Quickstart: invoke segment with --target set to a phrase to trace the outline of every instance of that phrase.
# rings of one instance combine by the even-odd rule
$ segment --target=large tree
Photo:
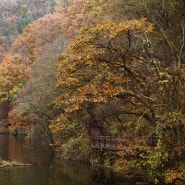
[[[145,166],[156,183],[163,181],[176,183],[184,178],[183,164],[184,156],[184,113],[184,66],[185,34],[184,17],[184,1],[170,1],[143,1],[138,10],[134,3],[139,3],[138,1],[124,2],[119,1],[105,3],[97,10],[91,1],[86,8],[103,14],[103,9],[111,11],[109,17],[114,21],[105,21],[100,24],[84,27],[77,38],[71,45],[68,53],[60,55],[60,62],[58,68],[58,86],[63,92],[56,102],[58,106],[64,108],[66,117],[75,120],[79,120],[78,114],[85,111],[89,114],[94,124],[100,121],[95,114],[99,106],[114,100],[120,106],[118,112],[114,115],[135,115],[139,126],[145,119],[145,127],[152,128],[146,130],[148,134],[158,137],[157,142],[155,147],[150,149],[147,153]],[[125,16],[119,12],[119,17],[114,15],[110,6],[125,10]],[[122,5],[129,5],[126,3],[130,3],[130,7]],[[147,18],[151,24],[147,22],[145,18]],[[60,119],[65,119],[62,115]],[[143,13],[139,10],[145,10]],[[127,22],[125,19],[131,19]],[[141,19],[138,17],[145,17]]]

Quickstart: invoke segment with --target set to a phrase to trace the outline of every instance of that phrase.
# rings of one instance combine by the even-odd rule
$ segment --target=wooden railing
[[[92,147],[95,148],[99,149],[103,149],[116,150],[117,146],[117,141],[115,137],[111,136],[91,136]]]
[[[91,139],[92,147],[96,149],[100,149],[115,150],[122,150],[122,147],[128,146],[128,143],[132,144],[130,145],[138,144],[139,141],[142,145],[142,142],[147,142],[147,144],[151,146],[155,146],[156,145],[157,137],[155,136],[131,136],[126,136],[121,138],[117,138],[113,136],[107,136],[97,135],[93,135],[95,136],[91,136]],[[119,148],[118,146],[119,144]]]

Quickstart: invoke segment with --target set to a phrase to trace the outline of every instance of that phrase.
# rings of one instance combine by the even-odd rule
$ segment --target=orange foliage
[[[18,108],[14,108],[9,112],[8,117],[8,121],[11,125],[10,131],[11,129],[14,133],[16,130],[20,130],[20,132],[28,132],[36,121],[37,121],[38,117],[34,114],[25,115],[21,115],[20,110]]]
[[[6,56],[6,57],[0,67],[0,90],[1,102],[9,100],[12,98],[14,99],[18,90],[29,77],[29,75],[27,71],[27,66],[23,64],[23,59],[20,55],[16,55],[14,56]]]
[[[53,14],[49,14],[39,19],[32,24],[26,27],[24,31],[15,41],[12,46],[11,50],[11,54],[20,53],[27,60],[24,62],[33,62],[42,52],[46,46],[50,44],[61,33],[61,26],[63,21],[64,15],[62,14],[57,13]]]

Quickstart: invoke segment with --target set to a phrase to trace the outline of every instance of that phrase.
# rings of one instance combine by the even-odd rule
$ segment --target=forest
[[[139,173],[155,184],[164,184],[183,185],[185,181],[185,39],[185,0],[44,0],[1,0],[0,5],[0,119],[0,129],[13,134],[26,133],[27,137],[45,141],[57,152],[61,159],[84,160],[88,162],[96,161],[99,165],[111,168],[118,173],[127,174]],[[92,138],[96,136],[108,136],[115,139],[116,149],[93,147]]]

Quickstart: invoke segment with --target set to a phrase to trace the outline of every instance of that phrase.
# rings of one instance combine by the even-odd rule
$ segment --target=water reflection
[[[21,163],[40,164],[45,164],[47,163],[49,158],[52,154],[52,151],[45,145],[40,144],[42,143],[34,142],[35,143],[28,141],[30,140],[26,140],[24,136],[18,136],[18,137],[6,135],[0,135],[0,155],[2,160],[7,160],[16,161]]]
[[[51,150],[47,147],[43,145],[36,143],[36,145],[27,141],[22,137],[16,137],[4,135],[0,135],[0,158],[7,160],[13,160],[24,163],[30,163],[31,166],[22,167],[4,168],[0,169],[0,185],[133,185],[133,184],[117,180],[113,174],[109,171],[95,169],[91,169],[88,165],[76,162],[68,161],[63,161],[59,163],[50,159],[52,159],[52,154]]]
[[[6,158],[8,155],[8,147],[6,147],[10,144],[8,143],[9,141],[7,135],[0,135],[0,158],[2,159],[6,159]]]

